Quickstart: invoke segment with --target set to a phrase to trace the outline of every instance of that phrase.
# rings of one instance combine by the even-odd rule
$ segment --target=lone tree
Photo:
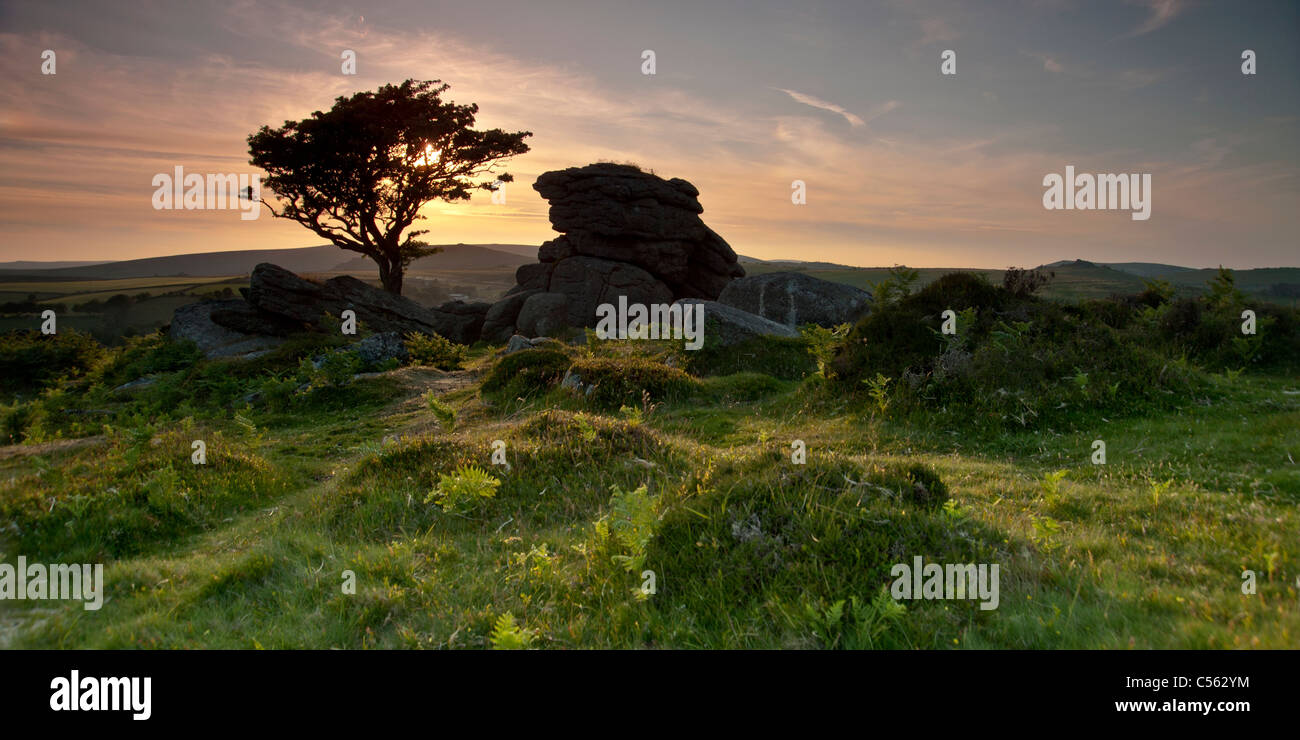
[[[277,130],[266,126],[248,137],[251,164],[266,171],[265,186],[276,196],[277,204],[262,199],[274,216],[295,220],[340,248],[364,254],[376,262],[384,289],[400,295],[405,269],[414,259],[441,251],[417,239],[428,230],[406,230],[419,218],[420,207],[433,200],[468,200],[473,190],[493,190],[498,184],[512,181],[511,174],[495,171],[503,160],[530,150],[523,140],[532,132],[478,131],[472,129],[479,106],[444,102],[439,96],[450,87],[440,81],[406,81],[399,85],[386,85],[375,92],[358,92],[350,98],[339,97],[331,109],[301,121],[287,121]]]

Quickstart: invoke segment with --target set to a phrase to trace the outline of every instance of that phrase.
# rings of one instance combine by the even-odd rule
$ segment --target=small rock
[[[581,392],[584,385],[579,375],[569,369],[564,375],[560,384],[561,388],[574,391]]]
[[[510,338],[505,351],[506,355],[512,354],[516,352],[533,348],[532,343],[522,335],[516,334]]]
[[[151,386],[157,382],[157,378],[152,376],[145,376],[121,385],[113,389],[114,393],[124,392],[144,388]]]
[[[368,336],[355,344],[352,348],[367,365],[376,365],[391,359],[396,359],[404,363],[410,358],[402,336],[396,332],[383,332]]]

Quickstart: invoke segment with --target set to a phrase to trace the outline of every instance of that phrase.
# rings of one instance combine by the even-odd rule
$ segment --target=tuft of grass
[[[570,366],[572,360],[567,353],[559,349],[540,348],[519,351],[504,357],[495,364],[484,380],[481,386],[483,393],[496,394],[510,398],[527,397],[545,392],[558,384]]]
[[[578,358],[572,364],[571,371],[582,385],[584,397],[589,404],[602,409],[616,409],[625,404],[637,404],[648,398],[655,402],[679,401],[689,397],[701,387],[699,381],[677,368],[647,358]]]

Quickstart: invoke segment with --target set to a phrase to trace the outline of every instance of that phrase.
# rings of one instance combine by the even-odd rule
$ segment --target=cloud
[[[925,44],[935,42],[944,42],[957,39],[959,35],[951,26],[947,18],[936,16],[921,19],[922,37],[918,43]]]
[[[1142,88],[1157,82],[1165,76],[1165,72],[1161,70],[1137,69],[1128,69],[1121,71],[1118,82],[1119,90],[1130,91]]]
[[[854,127],[862,127],[867,124],[862,118],[850,112],[841,106],[797,91],[783,88],[773,88],[789,95],[794,100],[806,105],[836,113],[842,116]]]
[[[1021,53],[1036,59],[1042,63],[1045,70],[1049,72],[1058,74],[1064,72],[1064,67],[1051,56],[1041,53],[1022,51]]]
[[[1129,37],[1143,35],[1159,29],[1171,21],[1187,7],[1185,0],[1139,0],[1140,4],[1148,8],[1149,16],[1142,24],[1128,34]]]

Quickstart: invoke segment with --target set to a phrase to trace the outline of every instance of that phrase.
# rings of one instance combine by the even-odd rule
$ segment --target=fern
[[[455,411],[451,406],[440,400],[432,389],[425,392],[423,397],[427,406],[433,413],[443,428],[448,432],[452,431],[455,425],[456,417]]]
[[[598,535],[618,546],[624,552],[611,556],[612,562],[623,566],[627,572],[639,572],[644,564],[647,546],[654,535],[659,519],[657,511],[657,498],[648,494],[645,484],[627,493],[615,486],[611,487],[610,511],[598,521],[596,526]]]
[[[532,643],[532,636],[529,631],[518,626],[513,615],[509,613],[504,613],[496,620],[489,639],[493,650],[517,650],[528,649]]]
[[[501,481],[484,469],[471,465],[461,465],[451,474],[441,474],[438,483],[426,498],[424,503],[434,503],[447,513],[465,513],[475,508],[486,500],[494,497]]]

